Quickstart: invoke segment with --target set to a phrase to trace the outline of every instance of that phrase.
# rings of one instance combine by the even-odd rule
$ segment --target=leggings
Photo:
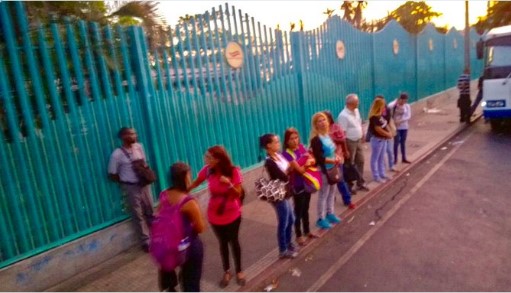
[[[203,258],[203,245],[198,235],[191,243],[187,256],[187,260],[181,267],[179,278],[181,282],[181,290],[184,292],[200,292],[200,282],[202,274]],[[176,292],[176,288],[178,284],[178,277],[175,270],[170,271],[166,271],[159,269],[159,286],[161,291]]]
[[[220,251],[222,259],[223,268],[226,273],[230,269],[229,254],[229,243],[233,252],[236,273],[242,272],[241,265],[241,250],[238,238],[240,225],[241,221],[241,216],[231,223],[226,225],[212,225],[213,230],[219,242],[220,246]]]
[[[311,194],[303,190],[302,191],[294,195],[294,210],[296,219],[294,223],[295,227],[296,237],[299,238],[304,234],[307,235],[310,233],[309,214],[309,208],[310,204]],[[303,234],[302,233],[302,225],[303,227]]]

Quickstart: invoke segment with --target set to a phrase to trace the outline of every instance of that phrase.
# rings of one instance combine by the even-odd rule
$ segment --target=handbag
[[[273,180],[265,178],[266,177],[261,177],[255,181],[255,188],[257,197],[261,200],[271,202],[279,202],[285,199],[287,194],[287,183],[277,179]]]
[[[338,165],[335,165],[331,168],[326,169],[326,175],[329,186],[330,185],[336,184],[342,181],[342,175],[340,171],[340,169]]]
[[[156,181],[156,176],[153,170],[151,170],[149,166],[147,164],[144,159],[140,159],[132,160],[131,157],[127,151],[123,148],[121,148],[121,149],[126,156],[131,162],[132,164],[132,168],[139,180],[139,184],[142,186],[145,186],[150,184]]]
[[[395,123],[393,119],[390,119],[389,123],[387,125],[387,131],[389,131],[392,137],[395,137],[397,133],[396,127]]]
[[[224,196],[221,203],[216,211],[217,216],[218,215],[222,215],[225,211],[226,205],[228,200],[239,200],[239,205],[240,207],[243,205],[245,197],[245,191],[243,187],[241,187],[241,191],[239,195],[240,196],[236,195],[235,196],[228,194]]]
[[[359,174],[355,166],[351,164],[348,163],[343,165],[343,170],[344,180],[347,182],[359,181]]]
[[[310,166],[306,168],[305,172],[301,175],[303,178],[305,191],[312,194],[312,193],[317,192],[321,188],[322,182],[321,172],[318,168],[313,166]],[[297,160],[297,162],[300,166],[304,166],[309,158],[308,156],[303,156]]]

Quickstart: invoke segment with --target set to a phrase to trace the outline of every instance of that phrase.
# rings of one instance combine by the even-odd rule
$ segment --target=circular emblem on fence
[[[399,43],[397,39],[394,39],[393,42],[393,51],[394,55],[397,55],[399,52]]]
[[[432,51],[433,51],[434,47],[433,41],[430,37],[429,42],[429,50]]]
[[[344,41],[338,40],[336,43],[336,53],[338,58],[340,59],[344,59],[345,55],[345,46],[343,42]]]
[[[225,50],[225,57],[227,62],[231,67],[236,69],[240,68],[243,64],[244,55],[241,47],[238,43],[234,42],[229,42]]]
[[[455,50],[458,46],[457,41],[455,38],[453,41],[453,48],[455,48]]]

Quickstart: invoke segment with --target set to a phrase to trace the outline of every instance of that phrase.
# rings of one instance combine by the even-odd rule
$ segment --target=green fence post
[[[301,118],[299,119],[301,122],[299,133],[305,134],[307,128],[305,102],[304,88],[303,69],[304,56],[303,55],[303,48],[302,44],[304,35],[303,36],[303,32],[292,32],[290,40],[291,42],[291,46],[293,63],[295,72],[297,76],[298,84],[298,94]]]
[[[144,43],[145,41],[143,31],[141,27],[131,27],[127,29],[130,39],[130,47],[132,70],[136,77],[136,88],[138,92],[138,98],[141,100],[139,104],[142,108],[143,125],[147,125],[144,130],[148,141],[145,144],[145,151],[148,158],[146,159],[152,158],[154,163],[153,168],[157,174],[157,178],[165,178],[165,171],[164,162],[161,161],[161,154],[158,139],[156,136],[156,131],[155,124],[153,120],[154,115],[152,107],[152,104],[155,92],[148,61],[148,54]]]

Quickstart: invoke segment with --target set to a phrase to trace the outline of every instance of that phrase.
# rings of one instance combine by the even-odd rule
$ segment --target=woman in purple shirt
[[[309,210],[311,195],[311,193],[306,190],[303,176],[301,175],[306,172],[307,167],[315,164],[315,160],[307,151],[304,146],[300,142],[300,138],[298,132],[295,128],[289,128],[285,131],[284,138],[284,150],[282,154],[290,163],[291,168],[290,179],[290,183],[292,187],[292,191],[294,204],[294,210],[296,219],[294,224],[295,228],[296,240],[299,245],[304,245],[306,241],[305,236],[309,238],[317,238],[318,236],[310,231],[309,216]],[[297,162],[301,158],[305,156],[311,157],[307,161],[304,166],[300,166]]]

